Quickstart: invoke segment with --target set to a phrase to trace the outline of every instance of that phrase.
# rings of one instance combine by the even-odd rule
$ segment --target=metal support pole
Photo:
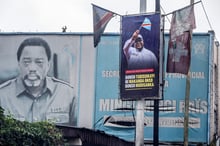
[[[156,12],[160,12],[160,0],[155,0],[155,4],[156,2],[155,6],[155,10]]]
[[[140,0],[140,13],[145,13],[146,12],[146,8],[147,4],[146,6],[146,0]]]
[[[159,100],[154,100],[154,122],[153,126],[154,124],[153,130],[154,128],[153,133],[153,140],[154,146],[158,146],[159,144]],[[155,0],[155,10],[156,12],[160,12],[160,0]],[[160,41],[160,49],[161,51],[161,47],[163,46]],[[160,35],[160,39],[162,39],[161,37],[161,33]]]
[[[188,146],[188,131],[189,115],[189,104],[190,88],[190,76],[189,71],[186,78],[186,85],[185,100],[185,106],[184,121],[184,146]]]
[[[136,142],[135,146],[144,146],[144,108],[145,102],[142,98],[142,100],[138,100],[137,102],[136,115],[137,113],[136,122]]]
[[[145,101],[142,99],[137,101],[136,110],[136,116],[137,114],[136,121],[136,137],[135,146],[144,146],[144,111]],[[146,0],[140,0],[140,13],[145,13],[146,11]]]
[[[220,69],[219,71],[220,65],[220,61],[219,56],[220,58],[220,53],[219,48],[220,50],[219,46],[219,42],[217,41],[216,40],[215,44],[217,48],[217,117],[220,117],[220,98],[219,100],[220,96],[220,87],[219,89],[220,85],[219,79],[220,75]],[[217,135],[220,135],[220,123],[218,123],[217,126]]]
[[[153,140],[154,146],[158,146],[159,142],[159,100],[154,100],[154,122],[153,126],[154,124],[153,130],[154,128],[153,133]]]
[[[188,146],[188,135],[189,119],[189,107],[190,91],[190,71],[189,69],[186,79],[186,87],[185,91],[186,89],[185,94],[185,105],[184,120],[184,146]],[[190,0],[190,4],[193,4],[194,2],[194,0]],[[192,42],[190,39],[190,49],[192,46]],[[192,37],[192,31],[190,31],[191,39]]]

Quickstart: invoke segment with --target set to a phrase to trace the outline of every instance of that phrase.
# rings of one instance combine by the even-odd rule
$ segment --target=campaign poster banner
[[[147,14],[143,15],[122,16],[122,20],[121,45],[120,64],[120,95],[122,100],[146,99],[153,99],[158,98],[159,94],[159,62],[160,30],[160,14]]]

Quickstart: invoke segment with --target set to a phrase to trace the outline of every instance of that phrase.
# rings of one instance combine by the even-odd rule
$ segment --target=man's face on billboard
[[[143,39],[141,38],[137,38],[135,41],[135,45],[134,43],[135,48],[141,51],[144,45]]]
[[[22,52],[19,63],[20,71],[20,73],[23,79],[24,83],[27,87],[37,87],[43,84],[44,80],[46,76],[50,66],[46,53],[45,49],[41,46],[26,46]]]

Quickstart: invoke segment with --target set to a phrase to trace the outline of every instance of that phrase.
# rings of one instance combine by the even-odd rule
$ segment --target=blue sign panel
[[[97,67],[96,78],[95,113],[94,124],[95,129],[102,130],[109,134],[114,135],[129,141],[134,141],[135,137],[135,124],[136,114],[135,109],[136,105],[136,101],[122,101],[119,96],[119,44],[119,36],[108,35],[110,36],[103,36],[97,51]],[[192,57],[190,69],[191,88],[190,89],[189,118],[189,142],[195,142],[208,143],[209,125],[209,113],[210,91],[211,65],[212,63],[210,55],[211,55],[212,34],[196,34],[193,36],[192,47]],[[184,134],[184,119],[185,97],[186,77],[185,75],[174,73],[165,73],[164,92],[164,99],[159,101],[159,141],[174,142],[183,142]],[[144,139],[151,141],[153,140],[153,122],[154,100],[146,100],[145,107],[145,116]],[[169,36],[165,34],[165,60],[164,64],[166,64],[167,49]]]

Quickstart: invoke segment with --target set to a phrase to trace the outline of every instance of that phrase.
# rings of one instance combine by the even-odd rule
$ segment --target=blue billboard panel
[[[134,101],[121,100],[119,96],[119,60],[119,41],[120,37],[116,35],[117,36],[104,36],[99,46],[97,56],[96,84],[95,107],[95,118],[94,125],[95,129],[102,130],[109,134],[114,135],[126,140],[134,141],[135,137],[135,127],[136,111],[135,113],[136,102]],[[193,35],[192,48],[192,57],[190,69],[190,77],[191,81],[189,111],[189,142],[194,142],[209,143],[209,119],[210,115],[209,111],[210,93],[210,76],[211,68],[210,64],[212,64],[210,57],[211,53],[212,34],[197,34]],[[184,125],[185,98],[186,76],[178,73],[165,73],[164,90],[164,99],[159,101],[159,142],[183,142],[184,134]],[[153,122],[154,100],[146,100],[145,105],[145,115],[144,140],[149,141],[153,141]],[[167,55],[167,49],[169,36],[165,34],[165,58]],[[166,65],[166,57],[164,63]]]
[[[160,14],[153,14],[149,15],[145,15],[131,16],[123,16],[122,19],[121,47],[121,52],[120,57],[121,55],[120,82],[120,96],[122,100],[131,100],[143,98],[147,99],[154,98],[159,96],[159,56],[160,34]]]

